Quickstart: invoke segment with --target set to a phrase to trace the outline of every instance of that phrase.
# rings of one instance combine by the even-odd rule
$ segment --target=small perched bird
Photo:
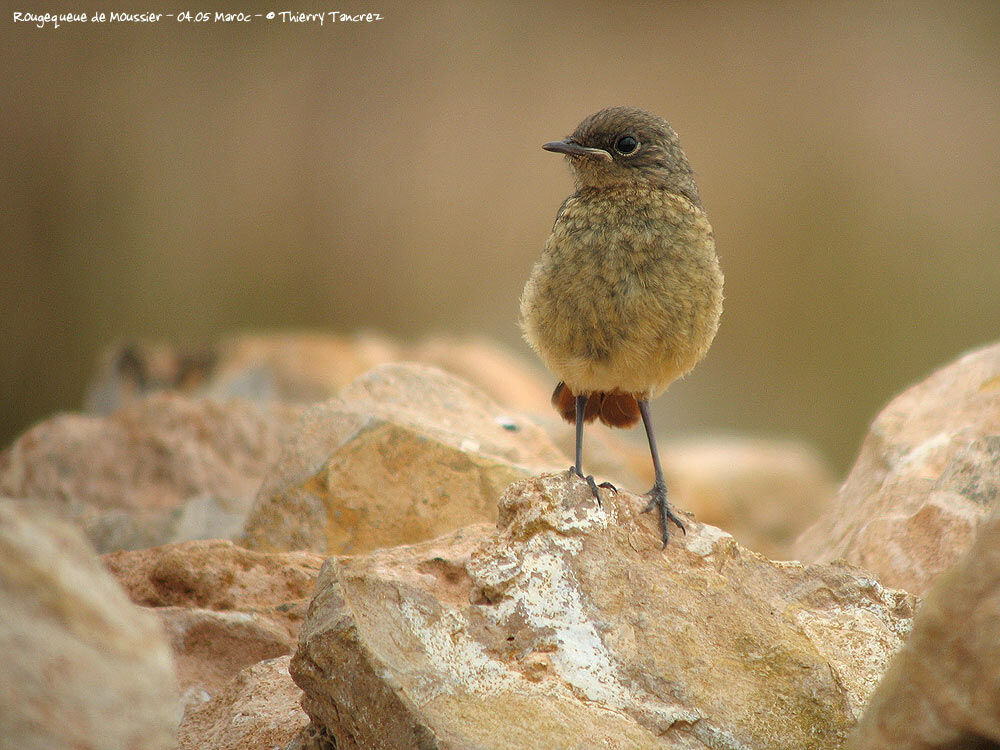
[[[630,427],[642,418],[656,475],[646,512],[658,507],[664,548],[669,541],[668,520],[686,530],[669,505],[648,403],[704,357],[717,331],[723,301],[723,281],[710,224],[703,209],[693,173],[675,132],[664,119],[633,107],[613,107],[587,117],[567,139],[544,144],[543,149],[566,155],[577,188],[560,206],[552,231],[525,287],[520,304],[522,328],[526,339],[560,381],[551,400],[561,415],[576,426],[575,464],[569,471],[585,480],[600,503],[598,485],[582,468],[583,424],[596,418],[613,427]]]

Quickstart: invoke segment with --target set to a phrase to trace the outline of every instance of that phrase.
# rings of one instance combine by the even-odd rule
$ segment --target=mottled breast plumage
[[[610,391],[655,395],[694,366],[704,356],[717,329],[722,299],[722,276],[715,253],[712,231],[704,212],[687,198],[659,188],[641,189],[624,187],[580,190],[564,202],[542,254],[526,286],[521,304],[522,326],[526,337],[552,371],[575,392]]]

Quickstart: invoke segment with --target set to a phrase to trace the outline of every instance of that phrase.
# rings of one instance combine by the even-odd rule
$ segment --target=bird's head
[[[699,206],[700,198],[691,167],[681,147],[677,134],[664,119],[634,107],[614,107],[599,111],[582,121],[572,135],[563,140],[544,144],[543,149],[567,155],[578,187],[602,188],[629,185],[646,185],[665,189],[684,196]]]

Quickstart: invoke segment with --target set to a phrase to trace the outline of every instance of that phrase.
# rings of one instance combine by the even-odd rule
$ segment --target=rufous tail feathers
[[[583,420],[589,423],[599,418],[601,422],[610,426],[624,428],[634,426],[640,419],[637,397],[633,394],[616,392],[592,392],[589,398]],[[553,392],[551,401],[558,413],[568,422],[575,423],[576,411],[576,397],[564,383],[560,382]]]

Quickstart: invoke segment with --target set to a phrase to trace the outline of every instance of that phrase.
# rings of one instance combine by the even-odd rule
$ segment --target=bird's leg
[[[582,466],[583,430],[585,413],[590,394],[576,395],[576,417],[575,421],[576,433],[575,458],[575,465],[570,468],[570,474],[578,476],[584,479],[590,488],[599,505],[601,505],[601,501],[598,488],[592,475],[583,475]]]
[[[668,521],[673,521],[686,535],[686,528],[680,520],[671,510],[667,498],[667,490],[663,475],[655,439],[648,400],[638,400],[638,405],[642,418],[651,453],[655,475],[654,487],[646,494],[650,497],[649,503],[643,512],[648,512],[658,507],[661,523],[663,547],[667,546],[669,540]]]

